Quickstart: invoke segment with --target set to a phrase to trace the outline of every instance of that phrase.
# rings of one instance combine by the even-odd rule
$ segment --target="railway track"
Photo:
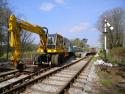
[[[78,77],[80,73],[86,68],[89,63],[91,59],[92,58],[87,58],[87,59],[83,61],[83,60],[76,63],[71,66],[66,67],[68,66],[65,67],[65,68],[55,72],[41,81],[38,82],[40,83],[37,83],[29,87],[25,90],[26,91],[20,94],[64,94],[70,87],[71,83],[73,83],[75,79],[76,77],[77,79],[77,75]]]
[[[86,93],[91,91],[91,88],[90,88],[88,83],[92,82],[91,81],[91,76],[90,78],[91,73],[90,75],[92,68],[92,63],[89,63],[87,67],[83,70],[81,72],[74,81],[74,82],[70,84],[70,88],[66,91],[68,94],[86,94]]]
[[[0,83],[11,79],[14,78],[15,78],[21,75],[26,74],[31,74],[35,72],[40,70],[41,68],[42,67],[40,67],[36,69],[32,68],[34,67],[30,67],[26,69],[25,70],[20,72],[21,71],[15,70],[14,70],[7,72],[0,73]],[[31,68],[33,69],[30,69]],[[42,69],[43,69],[44,68],[42,68]]]
[[[25,71],[23,72],[21,72],[21,74],[19,73],[19,76],[17,75],[10,74],[14,76],[9,78],[11,79],[9,79],[5,78],[8,80],[4,80],[4,81],[0,83],[0,94],[3,93],[8,90],[23,83],[24,83],[29,80],[33,77],[39,74],[40,73],[44,72],[50,69],[50,67],[45,67],[47,68],[41,69],[40,70],[33,73],[27,74],[23,74]],[[20,71],[15,71],[15,73],[16,73]],[[5,76],[9,76],[7,74],[9,73],[5,73],[7,75]],[[2,74],[1,77],[3,77]],[[11,72],[10,71],[10,73],[11,73]]]
[[[56,91],[54,92],[59,93],[65,92],[63,91],[68,87],[69,87],[70,84],[79,74],[88,64],[88,63],[91,59],[90,58],[86,60],[82,61],[80,60],[84,60],[82,59],[84,58],[80,59],[72,63],[70,63],[61,67],[57,67],[49,69],[45,69],[48,71],[43,70],[45,71],[44,74],[42,70],[38,72],[34,73],[31,75],[25,77],[15,82],[11,83],[8,85],[1,87],[0,88],[0,93],[3,94],[20,94],[18,93],[27,94],[29,92],[34,92],[31,90],[35,90],[31,87],[33,87],[38,84],[38,88],[40,83],[43,89],[46,89],[43,87],[47,86],[47,81],[51,83],[50,85],[49,83],[49,87],[51,87],[51,89],[54,85],[54,87],[58,86],[56,87],[62,86],[58,92]],[[62,81],[62,82],[66,83],[62,85],[60,83],[59,85],[60,80],[58,80],[59,78],[60,75],[61,77],[61,79],[67,79],[66,81]],[[55,77],[54,79],[52,76],[51,78],[51,76],[55,75]],[[43,90],[43,93],[48,92]],[[57,79],[57,80],[58,81],[54,81],[55,78]],[[58,84],[53,85],[54,82]],[[26,91],[22,93],[23,92],[26,88]],[[51,93],[54,93],[49,91],[47,91]],[[69,71],[70,69],[70,73],[68,73]],[[63,74],[66,73],[68,74]],[[38,81],[39,83],[37,83]],[[50,86],[52,85],[52,87]],[[41,90],[40,92],[42,92]],[[50,79],[52,80],[49,80]],[[29,91],[30,90],[32,91]]]
[[[41,66],[39,67],[31,65],[28,65],[26,69],[25,70],[20,72],[21,71],[15,70],[13,70],[8,72],[4,72],[0,73],[0,83],[8,80],[12,81],[10,79],[16,78],[19,77],[19,76],[25,74],[23,75],[27,74],[31,74],[38,71],[42,70],[42,72],[44,68],[46,71],[47,66]],[[69,58],[69,60],[70,60],[70,59]],[[48,68],[49,70],[49,67]]]
[[[15,75],[18,71],[19,70],[14,70],[12,71],[0,73],[0,82],[2,82],[10,79],[16,77],[16,75]]]

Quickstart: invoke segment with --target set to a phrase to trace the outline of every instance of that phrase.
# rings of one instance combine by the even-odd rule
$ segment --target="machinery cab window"
[[[48,37],[48,46],[47,44],[48,48],[60,48],[58,49],[63,48],[63,37],[61,35],[57,34],[50,34]]]
[[[48,48],[55,48],[55,43],[56,39],[54,34],[50,34],[48,37],[48,46],[47,44]]]
[[[55,37],[51,35],[48,37],[48,45],[54,45],[55,43]]]
[[[56,48],[62,49],[63,47],[63,43],[64,45],[63,41],[63,37],[61,35],[57,34],[56,35]]]

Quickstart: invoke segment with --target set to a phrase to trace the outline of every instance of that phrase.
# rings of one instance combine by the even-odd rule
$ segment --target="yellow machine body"
[[[18,19],[13,15],[11,15],[9,20],[9,24],[10,40],[10,46],[15,49],[13,54],[11,58],[12,61],[15,66],[20,61],[22,53],[21,55],[21,33],[20,35],[21,30],[24,30],[32,32],[38,34],[40,36],[40,40],[41,44],[38,49],[37,51],[40,53],[44,53],[45,49],[46,51],[47,38],[47,34],[44,27],[41,27],[37,25],[33,25],[25,21]]]
[[[36,25],[31,24],[25,21],[21,20],[17,18],[13,15],[10,16],[9,24],[10,40],[10,45],[13,49],[14,47],[14,51],[11,58],[12,61],[15,66],[20,62],[22,54],[21,49],[21,33],[20,35],[21,30],[25,30],[30,32],[38,34],[40,37],[40,43],[41,43],[39,47],[38,48],[37,53],[38,51],[39,55],[37,59],[37,62],[41,63],[44,62],[51,62],[56,65],[61,62],[62,62],[61,59],[62,61],[64,57],[70,55],[68,54],[72,52],[72,51],[68,49],[71,48],[71,42],[69,40],[58,34],[53,34],[49,35],[48,32],[47,28]]]

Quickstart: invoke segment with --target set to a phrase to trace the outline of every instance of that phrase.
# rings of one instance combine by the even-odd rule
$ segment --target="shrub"
[[[116,47],[118,48],[114,48],[109,51],[108,58],[111,63],[125,63],[125,48],[121,47]]]
[[[105,60],[105,53],[104,49],[100,49],[99,56],[100,59]]]

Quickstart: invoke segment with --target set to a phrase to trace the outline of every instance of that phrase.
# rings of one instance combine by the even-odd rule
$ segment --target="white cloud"
[[[99,30],[97,28],[93,27],[92,26],[90,30],[92,31],[99,32]]]
[[[41,10],[44,11],[50,11],[54,9],[55,7],[56,6],[52,3],[46,2],[47,3],[43,3],[40,7]]]
[[[64,0],[54,0],[54,2],[46,2],[41,4],[40,9],[40,10],[45,11],[50,11],[54,9],[56,5],[57,6],[59,4],[63,4],[64,2]]]
[[[98,32],[98,29],[91,24],[87,22],[82,22],[80,23],[75,25],[69,29],[70,32],[74,32],[75,33],[80,32],[93,31],[91,32],[95,31],[93,32]]]
[[[89,30],[90,24],[86,22],[82,22],[76,25],[69,29],[71,30],[68,31],[73,32],[82,32],[87,30],[88,28]]]
[[[56,0],[54,1],[60,4],[63,4],[64,2],[64,0]]]

